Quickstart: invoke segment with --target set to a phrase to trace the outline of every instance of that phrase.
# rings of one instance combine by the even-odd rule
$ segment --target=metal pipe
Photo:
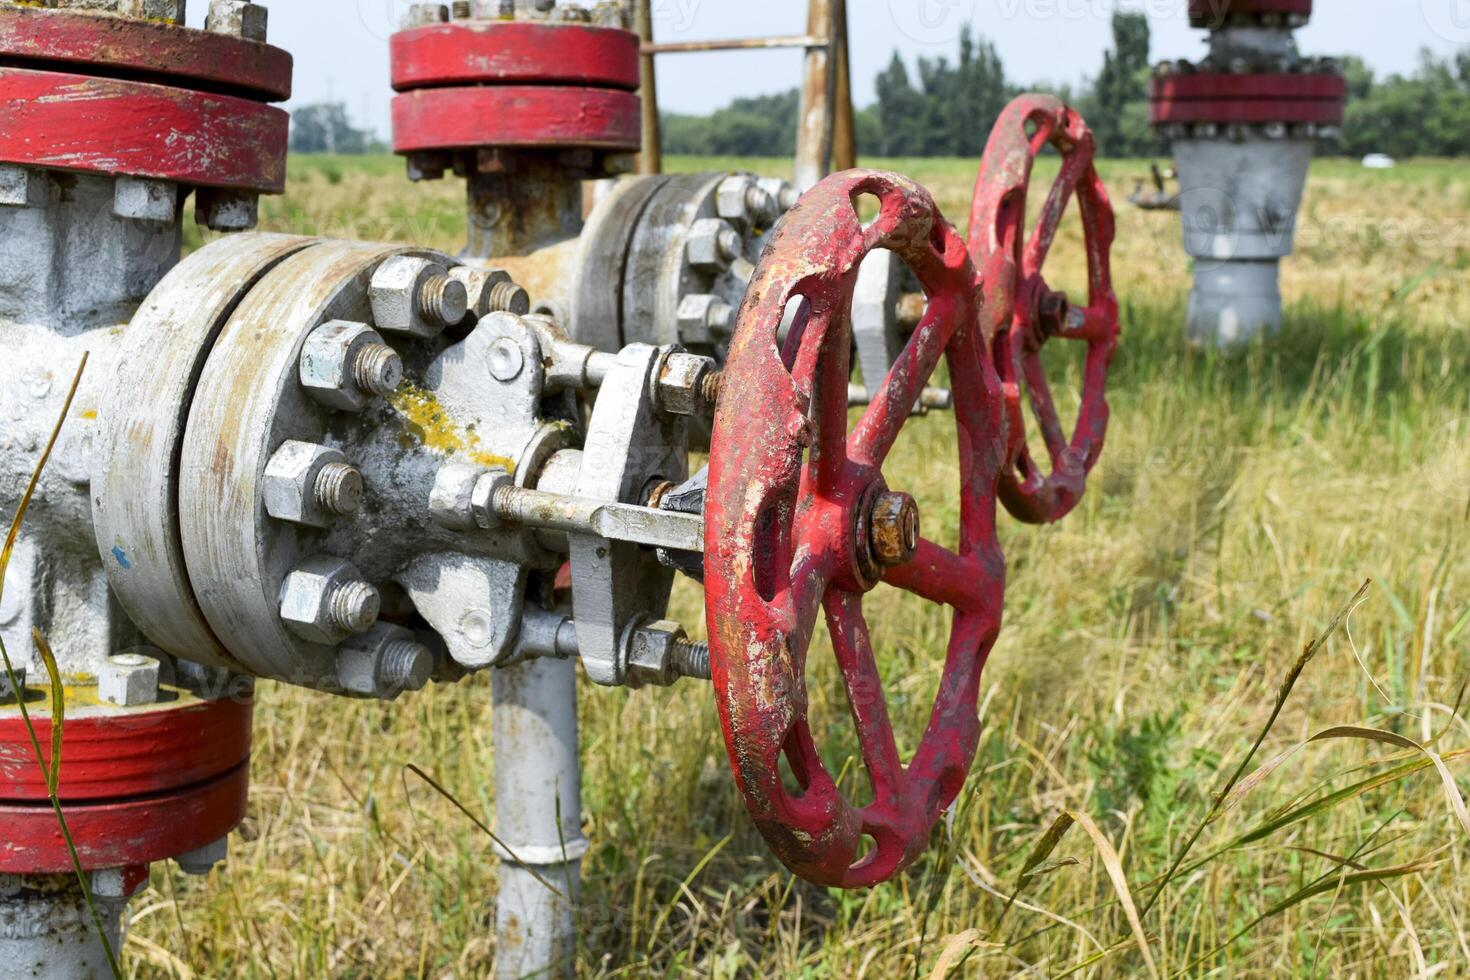
[[[834,13],[832,0],[809,0],[808,39],[813,42],[807,49],[800,109],[796,159],[796,184],[804,192],[828,175],[832,153],[836,80],[833,62]]]
[[[106,977],[112,974],[104,946],[75,876],[22,876],[0,875],[0,980],[33,980],[37,978]],[[97,894],[94,885],[92,903],[107,932],[107,941],[114,952],[120,950],[122,931],[120,921],[127,899],[121,895],[110,897]],[[110,872],[116,878],[122,872]]]
[[[496,516],[514,523],[629,542],[641,545],[690,552],[702,552],[704,545],[703,520],[701,516],[503,485],[494,492],[491,505]]]
[[[507,980],[529,977],[572,977],[575,971],[576,927],[574,912],[580,889],[580,861],[589,846],[582,834],[575,661],[539,659],[492,672],[492,719],[495,768],[499,876],[496,975]]]
[[[463,257],[484,260],[500,257],[528,255],[549,245],[576,238],[583,228],[581,175],[553,159],[526,154],[505,160],[505,166],[471,174],[467,181],[468,211],[468,241]]]
[[[857,167],[857,150],[854,109],[851,89],[850,50],[846,0],[833,0],[834,33],[833,38],[836,59],[835,110],[833,145],[833,169],[840,172]]]
[[[661,125],[659,114],[655,53],[657,48],[653,43],[653,22],[651,8],[652,0],[635,0],[634,27],[642,42],[642,52],[640,56],[642,131],[642,150],[638,158],[638,173],[648,175],[662,173]]]
[[[645,57],[658,54],[715,52],[722,51],[785,49],[798,48],[826,47],[829,43],[825,37],[812,34],[736,39],[722,39],[656,44],[647,39],[641,48]]]

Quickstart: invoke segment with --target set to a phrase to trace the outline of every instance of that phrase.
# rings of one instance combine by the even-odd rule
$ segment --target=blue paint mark
[[[119,546],[115,546],[111,553],[121,567],[126,570],[131,568],[131,564],[126,555],[125,551]]]

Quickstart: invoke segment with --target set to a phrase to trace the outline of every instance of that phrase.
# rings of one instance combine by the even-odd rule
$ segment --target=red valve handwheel
[[[985,280],[987,291],[986,321],[995,331],[994,358],[1005,387],[1010,419],[1013,457],[1000,479],[1000,499],[1015,517],[1032,524],[1060,520],[1076,506],[1102,449],[1109,417],[1105,386],[1119,334],[1118,302],[1112,288],[1109,256],[1115,233],[1114,216],[1103,184],[1094,168],[1095,140],[1081,117],[1057,98],[1027,94],[1013,101],[999,117],[986,148],[976,186],[969,238],[970,251]],[[1072,195],[1077,196],[1089,268],[1089,305],[1072,307],[1064,294],[1052,290],[1041,273]],[[1053,336],[1087,343],[1081,405],[1075,432],[1068,442],[1060,423],[1040,355],[1041,347]],[[1062,154],[1062,167],[1028,240],[1025,236],[1027,198],[1034,160],[1049,143]],[[1051,473],[1040,470],[1027,448],[1020,392],[1024,385],[1051,462]]]
[[[737,323],[712,437],[706,522],[706,595],[714,685],[731,766],[752,818],[780,859],[801,877],[828,886],[862,887],[884,881],[913,861],[965,780],[978,740],[977,700],[981,670],[999,629],[1005,571],[995,532],[995,483],[1006,453],[1005,405],[979,318],[980,282],[963,242],[922,187],[895,175],[853,170],[824,180],[784,217],[757,269]],[[915,509],[901,557],[884,567],[873,542],[875,500],[892,501],[880,468],[942,356],[947,360],[954,392],[961,477],[958,551],[919,538]],[[862,607],[863,596],[881,581],[955,609],[943,678],[927,729],[907,767],[901,761]],[[917,275],[929,299],[925,316],[859,422],[849,433],[848,390],[853,293],[861,260],[876,247],[895,251]],[[864,807],[845,800],[819,755],[807,715],[806,661],[819,610],[825,612],[874,796]],[[864,227],[855,202],[866,194],[881,202],[880,216]],[[789,301],[800,297],[800,310],[782,345],[777,338]],[[779,765],[784,754],[797,787],[787,788]],[[873,839],[871,851],[862,857],[863,837]]]

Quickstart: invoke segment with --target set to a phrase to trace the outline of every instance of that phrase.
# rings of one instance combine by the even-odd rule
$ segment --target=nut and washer
[[[710,406],[705,397],[706,391],[705,380],[715,369],[715,362],[710,358],[673,350],[665,356],[657,372],[655,403],[661,411],[674,415],[693,416],[708,413]]]
[[[300,381],[313,399],[326,407],[351,412],[361,412],[376,397],[384,397],[396,390],[403,378],[403,365],[400,356],[384,342],[382,336],[365,324],[336,320],[324,324],[309,335],[303,347],[299,367]]]
[[[349,516],[359,509],[364,488],[361,474],[340,451],[321,445],[290,440],[282,444],[267,464],[262,483],[262,497],[267,513],[275,519],[311,527],[326,528],[338,517]]]
[[[443,527],[458,531],[488,530],[499,526],[500,520],[494,509],[495,495],[501,487],[515,485],[511,475],[500,469],[489,470],[472,464],[460,463],[447,463],[438,472],[430,496],[429,509],[431,518]]]
[[[368,633],[349,639],[341,645],[337,657],[337,679],[347,693],[390,701],[406,691],[419,691],[427,685],[434,669],[434,657],[429,648],[418,642],[410,631],[402,627],[379,622]]]
[[[380,608],[380,593],[349,563],[332,557],[320,557],[306,561],[287,576],[281,587],[280,614],[287,627],[306,641],[335,646],[351,635],[365,633],[376,623]]]
[[[657,621],[630,628],[625,635],[626,681],[629,687],[638,688],[646,685],[670,686],[682,677],[706,679],[710,678],[708,645],[690,642],[682,626],[671,621]]]
[[[765,227],[776,219],[780,213],[777,200],[748,175],[732,175],[721,182],[716,192],[716,209],[719,216],[729,221]]]
[[[463,322],[468,311],[468,296],[464,283],[450,277],[446,267],[431,260],[399,254],[384,261],[372,275],[369,293],[375,325],[379,330],[425,338],[435,337],[448,326]]]
[[[178,216],[178,202],[179,192],[177,186],[169,182],[122,176],[115,179],[113,214],[124,219],[167,224],[172,224]]]
[[[205,23],[204,30],[257,42],[266,42],[268,30],[268,9],[262,5],[242,0],[211,0]]]
[[[151,704],[157,700],[159,688],[160,660],[137,652],[124,652],[107,657],[98,668],[98,700],[122,707],[132,707]]]
[[[920,513],[914,498],[904,493],[885,491],[874,496],[868,520],[868,546],[873,559],[878,566],[886,568],[904,564],[912,560],[918,548],[920,536]]]
[[[793,183],[780,178],[763,178],[757,181],[757,185],[768,193],[776,203],[776,205],[783,214],[795,206],[801,195]]]
[[[0,205],[14,207],[28,207],[38,203],[40,196],[39,180],[26,168],[10,164],[0,164]]]
[[[197,849],[175,857],[175,862],[183,873],[193,876],[206,876],[220,863],[228,858],[228,837],[224,837]]]
[[[728,267],[742,252],[742,239],[734,227],[727,221],[721,218],[706,218],[695,222],[691,227],[686,252],[689,263],[696,268],[711,270],[720,270]]]
[[[734,308],[717,296],[709,294],[696,294],[683,297],[677,311],[678,335],[682,343],[714,343],[727,339],[732,331],[735,313]]]

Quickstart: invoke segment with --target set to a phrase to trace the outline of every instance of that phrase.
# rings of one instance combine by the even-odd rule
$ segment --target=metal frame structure
[[[642,88],[643,147],[638,171],[647,175],[663,172],[655,56],[665,54],[788,49],[803,49],[806,53],[802,80],[796,155],[796,185],[804,191],[831,172],[851,169],[858,164],[852,95],[846,0],[809,0],[807,33],[803,35],[664,43],[654,41],[651,0],[632,0],[635,29],[642,41]]]

